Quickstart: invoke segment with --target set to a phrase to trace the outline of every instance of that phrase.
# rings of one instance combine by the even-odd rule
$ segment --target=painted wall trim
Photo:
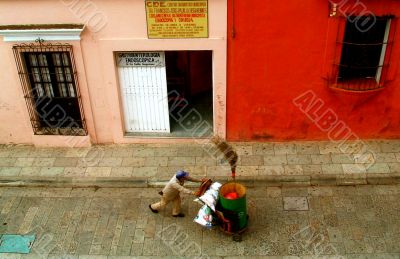
[[[19,42],[34,41],[38,38],[48,41],[69,41],[80,40],[80,35],[84,28],[80,29],[46,29],[24,30],[0,30],[0,35],[2,35],[5,42]]]

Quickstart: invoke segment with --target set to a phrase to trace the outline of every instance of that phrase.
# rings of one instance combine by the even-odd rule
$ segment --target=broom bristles
[[[225,159],[229,162],[231,169],[233,172],[235,171],[238,159],[238,156],[236,152],[231,145],[224,140],[218,136],[215,136],[211,138],[211,142],[213,142],[219,150],[219,151],[223,153]]]

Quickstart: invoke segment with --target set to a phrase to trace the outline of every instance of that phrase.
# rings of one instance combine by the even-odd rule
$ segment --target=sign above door
[[[139,67],[164,67],[165,65],[165,57],[164,52],[125,52],[127,53],[122,52],[117,54],[117,65],[120,67],[132,67],[130,66]]]
[[[208,38],[208,0],[188,0],[184,1],[178,0],[163,0],[159,1],[149,0],[145,0],[147,23],[148,39],[175,38]]]

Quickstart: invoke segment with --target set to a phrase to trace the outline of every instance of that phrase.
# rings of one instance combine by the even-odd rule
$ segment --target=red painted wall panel
[[[392,79],[382,91],[366,94],[358,94],[333,91],[328,88],[325,79],[330,70],[335,49],[343,31],[338,31],[340,19],[329,17],[329,0],[310,0],[306,3],[296,0],[279,1],[275,0],[229,0],[228,45],[228,82],[227,105],[227,138],[234,141],[299,140],[322,140],[330,138],[329,127],[321,128],[322,121],[312,120],[293,103],[294,98],[310,90],[315,94],[315,100],[322,100],[323,106],[318,111],[319,115],[330,109],[337,118],[336,125],[340,120],[354,133],[351,138],[373,139],[380,138],[400,138],[400,72],[397,64],[400,57],[400,23],[396,29],[395,42],[392,50],[389,71]],[[400,2],[393,0],[364,0],[363,3],[367,9],[376,15],[392,14],[400,17]],[[336,2],[345,2],[351,7],[353,2],[344,0]],[[362,11],[359,5],[355,10]],[[230,33],[235,30],[235,37]]]

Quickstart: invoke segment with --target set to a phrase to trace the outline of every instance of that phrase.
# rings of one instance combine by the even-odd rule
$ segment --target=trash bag
[[[205,227],[211,228],[212,226],[213,217],[212,214],[213,213],[210,208],[206,205],[203,205],[200,209],[197,215],[193,221]]]
[[[219,194],[219,190],[222,185],[222,184],[221,184],[217,182],[213,183],[207,191],[200,197],[198,199],[211,208],[211,210],[215,212],[215,206],[217,202]]]

